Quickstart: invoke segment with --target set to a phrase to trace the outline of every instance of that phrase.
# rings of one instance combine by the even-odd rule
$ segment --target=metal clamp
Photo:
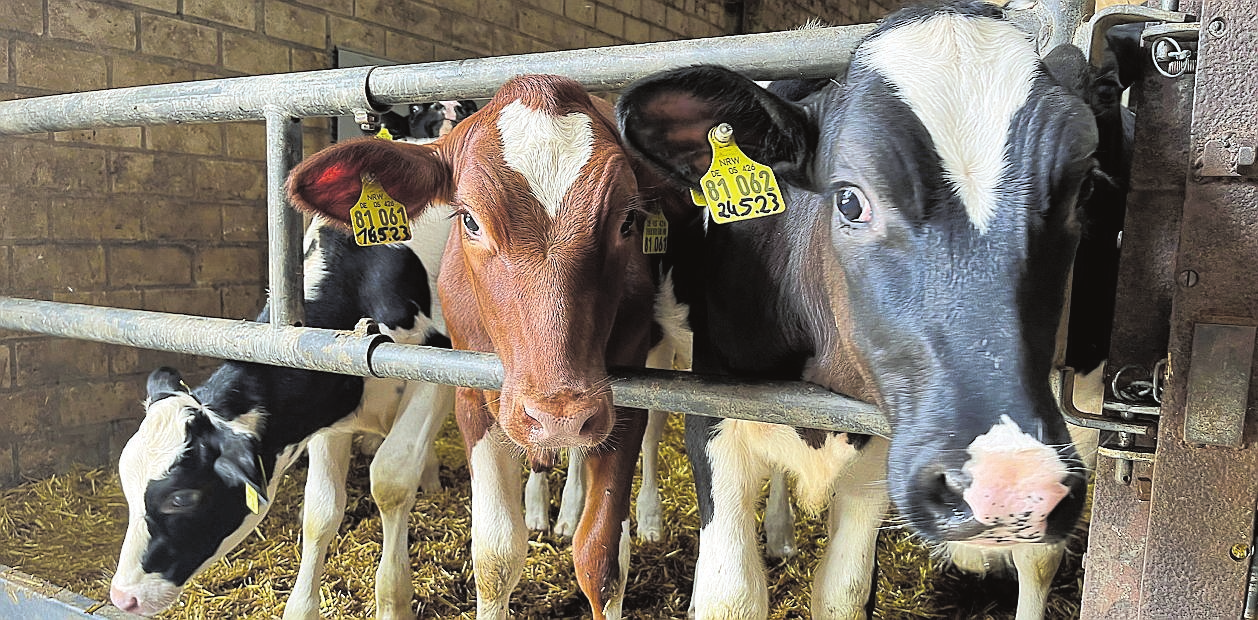
[[[1100,10],[1076,33],[1075,43],[1083,52],[1093,66],[1100,67],[1103,63],[1103,52],[1105,48],[1105,37],[1108,30],[1117,25],[1142,22],[1160,22],[1170,24],[1185,24],[1197,19],[1193,16],[1182,12],[1157,9],[1142,6],[1126,5],[1114,5]]]
[[[1059,401],[1059,406],[1066,421],[1072,425],[1104,431],[1124,433],[1135,435],[1152,437],[1156,435],[1156,421],[1136,419],[1122,420],[1082,411],[1075,406],[1073,398],[1075,379],[1075,369],[1068,367],[1062,367],[1058,369],[1060,386]]]

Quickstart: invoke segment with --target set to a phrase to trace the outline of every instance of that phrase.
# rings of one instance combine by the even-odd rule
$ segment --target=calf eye
[[[479,224],[476,220],[470,213],[464,212],[462,215],[462,221],[465,228],[470,234],[478,234],[481,228]]]
[[[191,510],[198,506],[203,496],[202,491],[195,489],[183,489],[175,492],[166,497],[158,510],[164,514],[180,514]]]
[[[624,237],[630,236],[633,231],[635,220],[635,216],[634,212],[630,211],[627,216],[620,229],[620,234]]]
[[[846,224],[853,227],[860,227],[869,223],[872,218],[872,212],[864,195],[859,189],[853,186],[846,186],[838,190],[833,197],[834,206],[837,212]]]

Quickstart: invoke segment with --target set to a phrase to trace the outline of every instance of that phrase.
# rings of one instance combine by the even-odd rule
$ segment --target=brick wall
[[[816,14],[833,24],[870,20],[882,12],[880,1],[751,0],[745,5],[712,0],[17,0],[0,0],[0,100],[116,87],[328,68],[338,46],[407,63],[722,35],[734,31],[744,10],[746,32],[794,27]],[[265,270],[264,133],[258,122],[103,129],[0,139],[0,295],[233,318],[252,318],[264,303]],[[163,363],[181,368],[192,382],[205,378],[215,360],[0,331],[0,485],[64,470],[70,462],[110,463],[139,420],[145,374]],[[312,118],[303,123],[307,153],[329,144],[330,122]]]

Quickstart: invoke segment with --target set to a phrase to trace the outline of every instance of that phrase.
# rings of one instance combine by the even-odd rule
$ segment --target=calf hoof
[[[556,536],[567,539],[571,539],[575,533],[579,519],[572,519],[561,514],[559,518],[556,522],[553,531]]]

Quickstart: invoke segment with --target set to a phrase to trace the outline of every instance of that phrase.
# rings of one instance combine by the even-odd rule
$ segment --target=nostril
[[[111,587],[110,592],[110,598],[112,603],[121,610],[129,613],[137,611],[140,607],[139,602],[137,597],[126,593],[115,587]]]

